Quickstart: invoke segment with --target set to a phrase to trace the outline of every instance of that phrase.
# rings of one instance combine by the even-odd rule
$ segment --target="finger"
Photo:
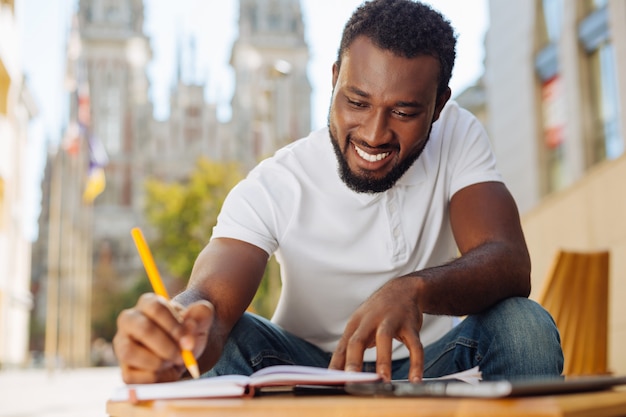
[[[139,343],[127,335],[124,335],[118,332],[115,336],[113,342],[115,354],[120,364],[133,368],[146,369],[144,370],[154,372],[160,368],[163,360]]]
[[[345,363],[346,341],[344,337],[342,337],[339,342],[330,360],[329,369],[343,370]]]
[[[168,300],[161,296],[151,293],[146,293],[141,296],[137,303],[136,308],[157,324],[164,330],[177,340],[182,336],[183,331],[182,320],[176,307],[171,304]]]
[[[182,368],[168,361],[164,361],[142,345],[126,335],[118,331],[113,340],[114,351],[122,371],[122,376],[125,383],[147,383],[178,379],[182,372]]]
[[[117,323],[119,339],[118,345],[128,352],[126,360],[130,360],[130,358],[143,352],[139,348],[147,349],[150,353],[158,358],[162,361],[168,360],[174,363],[178,363],[182,361],[180,357],[180,349],[177,341],[172,338],[171,334],[165,331],[162,326],[155,321],[152,317],[137,309],[130,309],[122,312],[118,317]]]
[[[349,338],[346,348],[344,370],[348,371],[357,372],[362,371],[363,367],[363,357],[365,349],[367,345],[365,339],[358,330]]]
[[[348,342],[350,338],[354,333],[356,329],[355,321],[351,319],[346,326],[343,333],[333,354],[329,366],[330,369],[343,370],[345,369],[346,359],[346,354]]]
[[[392,341],[393,337],[387,325],[383,322],[377,329],[376,338],[376,372],[386,381],[391,381],[391,367],[392,345]]]
[[[177,381],[182,373],[182,367],[176,366],[172,366],[162,370],[152,371],[136,368],[123,364],[121,364],[120,367],[123,381],[128,384],[140,384],[162,382]]]
[[[124,383],[129,384],[141,384],[154,383],[158,382],[157,375],[155,372],[147,370],[135,368],[123,363],[120,363],[120,367]]]
[[[408,378],[410,382],[418,382],[422,380],[423,372],[423,362],[424,356],[423,347],[418,333],[410,332],[410,336],[403,339],[404,344],[408,347],[410,356],[410,365]]]
[[[163,329],[176,343],[181,350],[181,340],[188,332],[186,326],[183,322],[184,307],[169,301],[162,297],[152,293],[148,293],[141,296],[137,304],[137,308],[139,309],[157,325]],[[193,340],[189,340],[184,343],[192,345],[196,342]]]

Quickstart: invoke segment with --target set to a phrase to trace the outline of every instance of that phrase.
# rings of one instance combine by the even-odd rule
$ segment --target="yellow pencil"
[[[163,283],[147,243],[140,228],[136,227],[130,230],[132,236],[149,279],[155,293],[169,300],[169,295]],[[181,352],[182,357],[186,367],[193,378],[199,378],[199,368],[195,358],[191,351],[183,349]]]

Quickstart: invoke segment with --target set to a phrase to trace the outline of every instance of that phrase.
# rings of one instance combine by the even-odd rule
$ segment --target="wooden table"
[[[303,417],[344,417],[351,416],[366,417],[451,416],[460,417],[483,416],[526,416],[545,417],[552,416],[601,417],[626,416],[626,390],[619,389],[610,391],[552,396],[530,397],[492,400],[453,398],[376,398],[347,396],[310,396],[304,397],[282,396],[273,396],[253,398],[182,400],[165,400],[146,402],[134,405],[127,402],[107,402],[107,412],[112,417],[200,417],[221,416],[276,417],[290,416]]]

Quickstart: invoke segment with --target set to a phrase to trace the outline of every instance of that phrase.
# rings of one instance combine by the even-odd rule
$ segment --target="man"
[[[563,361],[558,332],[549,314],[527,298],[530,291],[530,262],[515,202],[499,176],[486,134],[474,117],[450,100],[451,92],[448,86],[455,57],[455,35],[447,20],[427,6],[408,0],[376,0],[360,5],[346,25],[332,74],[333,91],[327,127],[282,149],[255,169],[229,193],[208,246],[198,255],[187,290],[175,297],[177,313],[163,300],[151,294],[142,296],[135,307],[120,313],[114,345],[126,383],[176,380],[185,373],[179,349],[192,349],[208,376],[232,373],[249,374],[270,364],[298,364],[356,371],[377,371],[384,379],[435,377],[479,365],[486,379],[527,375],[560,375]],[[272,322],[244,312],[255,294],[270,254],[275,253],[281,265],[282,293]],[[453,316],[468,316],[454,327]]]

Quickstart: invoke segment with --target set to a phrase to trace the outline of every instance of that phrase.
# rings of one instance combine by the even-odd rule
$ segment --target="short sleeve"
[[[270,255],[275,251],[278,245],[276,235],[275,225],[273,221],[275,214],[267,194],[259,182],[251,178],[246,178],[232,189],[225,200],[212,233],[211,239],[218,238],[231,238],[247,242],[264,250]]]
[[[450,196],[454,195],[457,191],[470,185],[482,182],[495,181],[502,182],[502,178],[496,167],[496,160],[489,141],[486,131],[476,117],[466,110],[454,105],[449,107],[448,120],[444,127],[444,142],[449,145],[447,169],[450,180]]]

